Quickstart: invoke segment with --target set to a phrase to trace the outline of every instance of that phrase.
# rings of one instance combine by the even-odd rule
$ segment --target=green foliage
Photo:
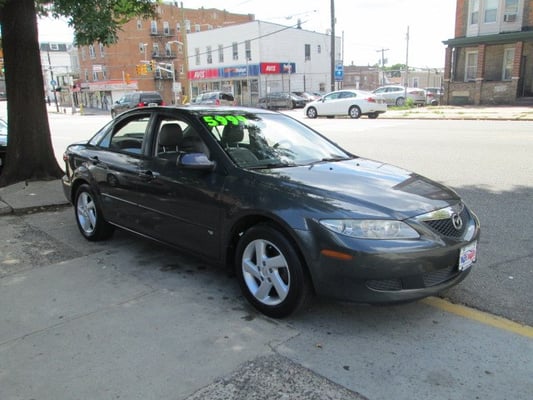
[[[86,45],[98,42],[107,45],[113,44],[116,40],[117,36],[117,31],[121,29],[121,26],[134,17],[148,18],[156,16],[156,7],[160,0],[58,0],[51,1],[41,0],[36,0],[37,8],[40,15],[45,16],[51,16],[56,18],[63,17],[67,18],[69,26],[73,28],[75,32],[75,40],[77,45]]]

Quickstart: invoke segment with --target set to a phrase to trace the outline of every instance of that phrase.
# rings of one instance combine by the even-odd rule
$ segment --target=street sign
[[[344,68],[343,64],[336,64],[334,73],[336,82],[337,81],[343,81],[344,77]]]
[[[51,80],[50,83],[51,86],[54,87],[58,84],[57,83],[55,80]]]

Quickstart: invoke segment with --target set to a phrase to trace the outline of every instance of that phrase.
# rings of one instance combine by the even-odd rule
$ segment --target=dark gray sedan
[[[271,111],[247,108],[190,106],[182,108],[150,107],[125,112],[110,122],[86,143],[70,145],[65,152],[66,172],[63,181],[65,195],[74,205],[76,221],[82,235],[89,240],[108,239],[116,226],[202,257],[207,260],[227,267],[235,272],[245,296],[257,309],[269,316],[279,318],[295,312],[315,294],[343,300],[370,303],[389,303],[411,301],[438,293],[458,283],[468,275],[476,258],[480,230],[477,218],[453,190],[413,172],[351,154],[307,126],[285,115]]]

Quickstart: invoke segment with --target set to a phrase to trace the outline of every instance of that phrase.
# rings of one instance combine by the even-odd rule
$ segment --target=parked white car
[[[377,89],[371,92],[379,98],[383,99],[386,103],[390,105],[402,106],[406,103],[406,98],[412,100],[415,105],[426,105],[426,97],[425,90],[418,88],[413,88],[396,85],[390,85],[377,88]]]
[[[365,115],[372,119],[376,118],[382,113],[386,113],[387,106],[383,100],[379,99],[371,93],[358,90],[339,90],[327,94],[317,100],[307,103],[304,109],[305,115],[310,118],[315,118],[319,116],[348,116],[355,119],[359,118],[361,115]]]

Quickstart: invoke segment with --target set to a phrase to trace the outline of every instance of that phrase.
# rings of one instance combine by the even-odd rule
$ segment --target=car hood
[[[275,198],[286,198],[289,192],[300,204],[322,211],[333,209],[352,217],[356,214],[377,217],[392,217],[398,219],[408,218],[448,206],[459,201],[458,195],[450,188],[407,170],[391,165],[363,158],[344,161],[323,163],[306,166],[257,171],[261,174],[275,178],[275,181],[266,180],[267,189],[273,196],[272,201],[276,202]],[[284,194],[277,195],[282,190]]]

